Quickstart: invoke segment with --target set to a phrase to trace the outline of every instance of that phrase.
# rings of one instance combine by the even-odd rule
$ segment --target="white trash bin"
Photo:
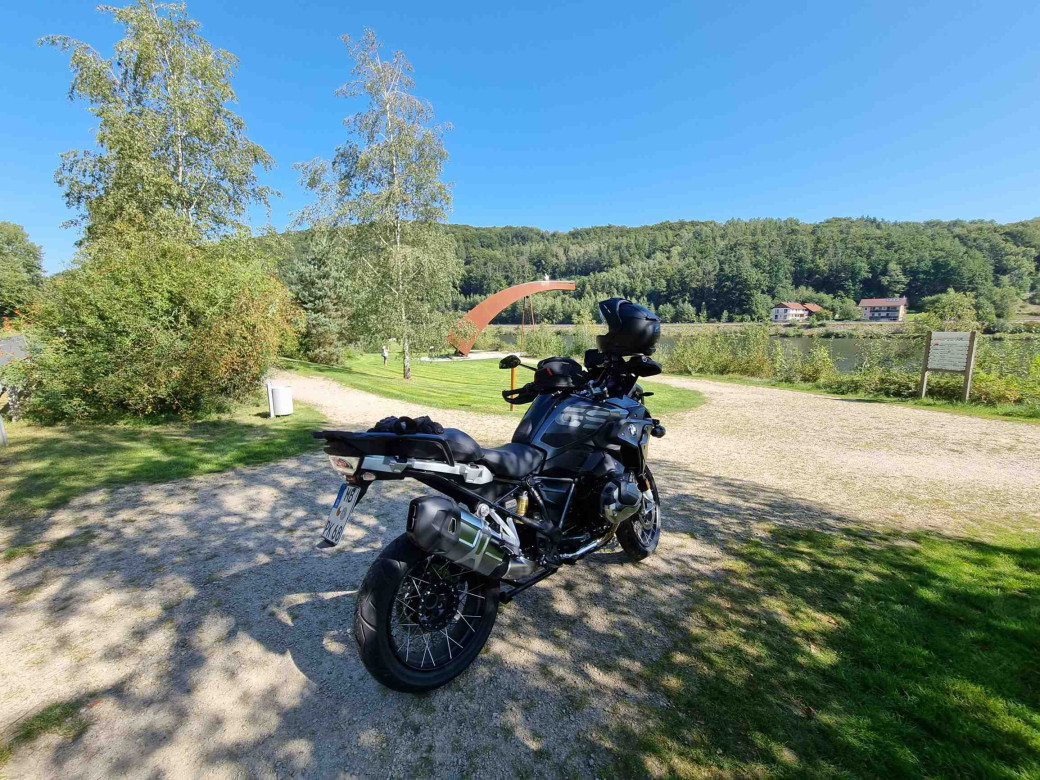
[[[270,417],[285,416],[293,414],[293,405],[291,388],[287,386],[278,386],[268,385],[269,407]]]

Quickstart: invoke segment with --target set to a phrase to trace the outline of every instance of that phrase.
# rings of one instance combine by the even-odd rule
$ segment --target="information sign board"
[[[925,398],[929,372],[935,371],[964,374],[962,401],[968,400],[975,355],[976,331],[970,332],[928,332],[919,391],[919,397]]]

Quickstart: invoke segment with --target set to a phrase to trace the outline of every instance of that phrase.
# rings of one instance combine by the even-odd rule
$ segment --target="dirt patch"
[[[611,766],[610,728],[644,692],[632,680],[669,644],[666,628],[690,591],[708,583],[728,544],[772,523],[825,528],[878,525],[965,533],[979,517],[1040,525],[1040,427],[695,380],[673,380],[706,393],[710,403],[671,422],[667,438],[652,445],[651,457],[667,513],[659,553],[641,565],[629,565],[617,550],[603,553],[548,580],[503,609],[488,648],[469,672],[444,689],[419,697],[388,692],[371,680],[357,659],[350,627],[354,594],[377,551],[402,531],[407,501],[423,489],[411,483],[384,483],[371,491],[338,549],[314,547],[338,482],[320,453],[197,479],[92,493],[39,521],[37,553],[0,562],[0,730],[56,702],[83,699],[86,730],[71,739],[51,734],[18,749],[6,769],[11,777],[467,777],[602,776]],[[387,414],[429,414],[490,444],[507,441],[519,417],[435,411],[350,390],[328,380],[282,375],[298,399],[316,406],[342,427],[366,427]],[[75,533],[85,543],[54,543]]]

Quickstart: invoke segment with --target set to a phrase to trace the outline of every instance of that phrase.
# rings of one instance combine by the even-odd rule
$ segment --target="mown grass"
[[[769,538],[746,543],[735,550],[729,567],[710,587],[691,596],[688,613],[668,628],[672,643],[660,661],[643,671],[640,682],[659,696],[657,706],[646,705],[617,750],[621,776],[819,778],[1040,778],[1040,553],[1036,534],[1008,534],[985,542],[924,534],[831,533],[776,529]]]
[[[384,368],[381,356],[365,354],[349,358],[343,366],[334,367],[297,360],[283,359],[284,367],[306,375],[327,377],[350,387],[386,397],[441,409],[459,409],[473,412],[510,414],[509,405],[502,400],[501,391],[509,388],[510,374],[508,370],[498,369],[498,360],[412,361],[412,380],[402,380],[400,356],[395,354]],[[647,408],[656,416],[661,417],[693,409],[704,402],[704,396],[693,390],[678,388],[645,379],[641,385],[655,395],[647,400]],[[534,374],[524,368],[517,368],[517,386],[530,381]],[[512,414],[522,414],[526,407],[518,406]]]
[[[21,423],[7,423],[9,447],[0,447],[0,521],[17,523],[38,512],[60,506],[76,496],[102,486],[149,482],[161,482],[274,460],[308,451],[318,446],[309,433],[322,425],[323,417],[314,409],[297,403],[294,415],[268,420],[266,406],[249,404],[238,407],[234,412],[198,422],[151,425],[126,424],[102,426],[38,426]],[[16,557],[20,551],[4,550],[4,557]]]
[[[861,401],[924,408],[948,413],[981,418],[1033,423],[1040,424],[1040,407],[1029,404],[1024,405],[1016,404],[983,405],[946,400],[927,397],[923,399],[903,399],[859,393],[837,393],[819,387],[811,383],[783,382],[771,379],[715,374],[690,374],[686,376],[736,384],[776,388],[829,396],[842,397]]]

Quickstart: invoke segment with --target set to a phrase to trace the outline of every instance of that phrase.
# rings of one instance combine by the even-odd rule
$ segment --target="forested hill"
[[[714,319],[722,316],[763,319],[776,299],[822,300],[835,305],[864,296],[908,296],[912,308],[924,297],[951,289],[974,292],[983,308],[994,307],[997,317],[1006,317],[1018,296],[1040,288],[1040,219],[1003,225],[987,221],[888,222],[869,218],[836,218],[813,224],[790,219],[731,220],[725,223],[684,221],[637,227],[603,226],[554,233],[526,227],[495,227],[447,226],[466,265],[461,290],[466,306],[507,285],[544,278],[576,280],[577,295],[538,296],[539,320],[570,321],[580,310],[594,311],[594,301],[610,295],[624,295],[653,305],[667,320],[690,321],[696,311]],[[506,312],[509,321],[519,314]]]

